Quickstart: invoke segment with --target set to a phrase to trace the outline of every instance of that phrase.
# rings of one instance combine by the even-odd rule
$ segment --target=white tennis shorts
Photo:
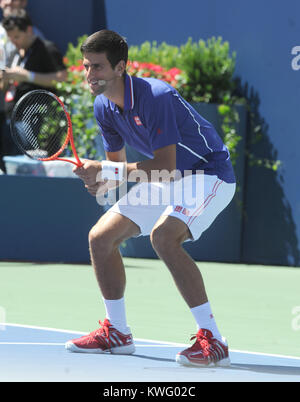
[[[183,177],[177,181],[169,183],[140,183],[135,185],[110,208],[109,211],[121,214],[129,219],[139,226],[140,230],[139,236],[145,236],[149,235],[158,219],[162,216],[172,216],[184,222],[190,230],[192,237],[190,240],[197,240],[205,230],[209,228],[218,215],[226,208],[234,196],[236,187],[236,183],[227,183],[221,180],[217,176],[201,174],[196,174]]]

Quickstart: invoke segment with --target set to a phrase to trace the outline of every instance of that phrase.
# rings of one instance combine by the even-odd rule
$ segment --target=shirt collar
[[[128,111],[133,109],[134,105],[134,104],[133,81],[131,75],[126,74],[125,76],[124,101],[124,111]],[[118,108],[113,101],[109,101],[111,109],[115,111],[116,112],[118,112]]]
[[[124,111],[128,111],[133,109],[134,105],[134,101],[133,82],[132,78],[130,75],[126,74],[125,79],[125,85],[124,104]]]

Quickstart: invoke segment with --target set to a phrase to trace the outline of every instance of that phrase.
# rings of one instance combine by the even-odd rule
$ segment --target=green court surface
[[[198,265],[203,275],[211,305],[221,333],[228,339],[230,349],[300,357],[300,268],[282,267],[272,267],[199,262]],[[104,320],[104,307],[92,267],[84,265],[44,264],[0,262],[0,311],[5,312],[6,323],[13,323],[88,332],[98,327],[98,320]],[[175,342],[188,344],[191,335],[195,333],[196,329],[191,313],[178,292],[166,267],[160,260],[124,258],[127,276],[126,301],[128,322],[135,338],[139,338]]]

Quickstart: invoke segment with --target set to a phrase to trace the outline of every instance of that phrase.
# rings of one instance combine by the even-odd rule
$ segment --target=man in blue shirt
[[[119,247],[122,242],[130,237],[150,235],[152,246],[168,268],[182,296],[191,310],[197,325],[196,341],[191,347],[177,354],[176,359],[179,364],[201,366],[230,364],[227,341],[220,334],[212,313],[201,274],[196,264],[182,247],[183,242],[197,240],[232,199],[235,192],[235,178],[228,151],[213,126],[195,111],[174,88],[163,82],[152,78],[136,78],[126,74],[128,48],[125,40],[114,31],[104,30],[91,35],[82,45],[83,63],[91,93],[96,96],[94,107],[95,116],[101,130],[106,157],[102,162],[87,160],[82,168],[75,168],[74,172],[83,180],[88,191],[97,196],[128,180],[138,183],[103,215],[89,233],[91,259],[106,308],[106,318],[99,329],[86,336],[67,342],[66,349],[75,352],[102,353],[108,350],[112,353],[129,354],[135,351],[131,330],[127,325],[124,295],[126,278]],[[126,163],[125,143],[146,156],[147,160]]]

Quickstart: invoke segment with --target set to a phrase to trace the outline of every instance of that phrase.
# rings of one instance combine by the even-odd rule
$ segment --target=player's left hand
[[[83,160],[83,166],[81,167],[74,167],[73,172],[81,179],[82,179],[86,187],[91,187],[91,188],[97,184],[101,179],[101,175],[99,174],[101,171],[101,162],[92,160]]]

